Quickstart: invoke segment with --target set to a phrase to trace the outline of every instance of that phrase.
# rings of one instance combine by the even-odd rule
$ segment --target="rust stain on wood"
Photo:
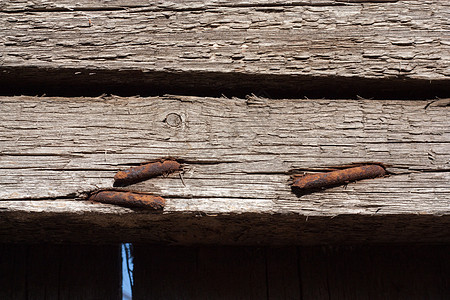
[[[119,171],[114,177],[115,182],[114,183],[114,187],[121,187],[126,186],[146,180],[150,178],[156,177],[161,175],[171,173],[180,170],[181,166],[177,161],[173,160],[166,160],[162,162],[157,162],[146,164],[140,166],[134,167],[124,171]]]
[[[99,191],[94,193],[90,195],[89,200],[104,203],[117,205],[126,207],[135,208],[145,208],[157,210],[163,209],[165,205],[165,199],[161,197],[152,195],[132,192],[128,192],[116,191]]]
[[[386,170],[382,166],[373,164],[374,165],[366,165],[329,172],[325,173],[309,174],[302,176],[293,176],[294,180],[292,187],[294,192],[312,191],[346,184],[350,182],[365,179],[380,177],[386,175]]]

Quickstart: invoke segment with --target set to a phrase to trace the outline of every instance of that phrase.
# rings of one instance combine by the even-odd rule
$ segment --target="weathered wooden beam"
[[[4,240],[26,240],[39,234],[43,228],[52,228],[39,237],[44,240],[87,239],[110,241],[159,242],[185,244],[194,243],[215,243],[240,244],[261,242],[282,244],[293,243],[306,244],[372,241],[449,241],[450,189],[448,108],[428,101],[320,100],[271,100],[253,97],[238,99],[173,96],[146,98],[122,98],[113,96],[100,98],[1,97],[0,213],[2,217],[2,235]],[[134,165],[167,157],[178,159],[183,165],[183,172],[155,178],[122,189],[151,193],[165,198],[167,202],[163,211],[154,213],[89,202],[86,197],[92,190],[113,188],[114,173]],[[336,167],[369,161],[384,163],[389,173],[387,177],[369,179],[301,196],[293,194],[290,187],[290,175],[294,173],[326,171]]]
[[[2,0],[0,6],[0,83],[4,92],[76,93],[74,89],[93,93],[105,91],[153,94],[162,92],[222,94],[242,92],[266,93],[274,97],[281,94],[338,97],[342,95],[381,95],[386,98],[449,95],[450,77],[450,10],[447,1],[406,0],[402,1],[298,1],[287,3],[276,1],[162,1],[153,3],[146,1],[78,1],[64,0],[8,1]]]
[[[65,98],[1,97],[0,115],[2,128],[1,166],[0,182],[3,186],[0,195],[3,200],[78,196],[94,189],[112,187],[114,174],[121,169],[148,161],[171,157],[179,160],[184,166],[184,184],[177,173],[136,184],[133,188],[154,191],[163,196],[204,197],[235,197],[269,199],[280,193],[291,195],[288,183],[290,174],[305,171],[321,171],[340,166],[373,161],[385,164],[392,176],[350,185],[346,189],[373,190],[391,192],[403,185],[415,186],[415,191],[430,188],[427,181],[439,182],[446,179],[449,160],[449,130],[447,114],[448,108],[431,105],[426,108],[428,101],[317,100],[272,100],[260,98],[237,99],[167,96],[148,98]],[[447,192],[444,185],[434,184],[435,192]]]
[[[319,215],[313,212],[299,213],[291,213],[287,210],[279,213],[258,211],[235,213],[205,213],[200,211],[192,212],[184,211],[155,214],[144,211],[127,211],[122,208],[101,206],[75,201],[52,200],[40,203],[36,201],[28,202],[19,202],[20,210],[8,203],[3,203],[1,210],[0,227],[0,237],[2,242],[49,242],[56,243],[69,242],[98,244],[123,242],[180,245],[304,245],[349,244],[404,243],[450,243],[450,218],[448,213],[441,216],[424,213],[404,214],[363,213],[355,214],[341,214],[334,216]],[[41,206],[39,211],[33,210],[37,206]]]

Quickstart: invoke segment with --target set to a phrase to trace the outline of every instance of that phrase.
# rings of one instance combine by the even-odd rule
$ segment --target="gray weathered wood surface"
[[[2,66],[74,67],[97,68],[106,69],[139,68],[151,70],[189,70],[196,71],[266,73],[372,77],[401,76],[430,79],[450,79],[450,45],[449,4],[445,1],[397,1],[380,4],[367,1],[305,1],[284,4],[274,1],[261,1],[253,3],[241,1],[164,1],[152,3],[147,1],[132,2],[124,1],[4,1],[0,4],[2,36]]]
[[[450,4],[446,1],[407,0],[403,1],[325,0],[283,2],[279,1],[144,1],[95,1],[49,0],[17,1],[1,0],[0,8],[0,82],[10,85],[18,85],[24,90],[29,84],[84,85],[101,83],[112,88],[119,88],[117,83],[152,87],[146,94],[161,87],[164,91],[177,88],[167,80],[168,74],[179,75],[170,78],[185,91],[195,92],[213,86],[223,92],[245,86],[257,93],[263,86],[270,91],[288,89],[293,93],[323,90],[323,84],[332,85],[337,94],[341,88],[355,89],[362,94],[369,85],[373,90],[386,96],[400,88],[404,91],[415,90],[408,97],[426,89],[431,89],[427,96],[431,98],[433,89],[439,94],[449,90],[450,69]],[[390,86],[378,90],[373,81],[353,81],[351,88],[340,83],[346,78],[394,80]],[[405,80],[411,83],[408,89],[404,84]]]
[[[4,239],[20,239],[32,234],[32,227],[15,237],[7,232],[30,222],[51,228],[63,239],[65,229],[54,224],[72,223],[73,229],[88,228],[98,232],[119,226],[120,230],[104,234],[106,240],[125,238],[133,241],[152,240],[180,243],[199,242],[212,243],[222,238],[224,243],[268,242],[285,243],[289,241],[304,243],[324,242],[329,238],[334,241],[369,239],[374,241],[417,240],[449,241],[450,192],[449,183],[450,146],[449,107],[427,105],[430,101],[318,100],[272,100],[253,97],[238,99],[171,96],[147,98],[44,98],[46,97],[0,97],[0,200]],[[100,188],[112,188],[114,174],[119,170],[144,162],[167,157],[179,158],[184,164],[183,181],[178,173],[153,179],[125,188],[153,193],[167,198],[167,205],[162,213],[145,212],[85,201],[85,194]],[[289,182],[291,172],[310,172],[328,170],[333,167],[368,161],[384,162],[391,173],[388,177],[362,181],[299,197],[291,192]],[[191,236],[185,232],[204,226],[214,231]],[[275,222],[259,233],[253,231],[270,221]],[[236,216],[234,225],[226,229],[231,216]],[[142,235],[132,229],[140,228],[148,234]],[[347,226],[356,226],[355,231],[346,232]],[[403,232],[394,230],[396,226],[409,229]],[[159,228],[160,232],[151,232],[150,227]],[[333,236],[333,232],[340,232],[344,236]],[[77,238],[83,238],[83,234],[76,233]],[[326,226],[331,226],[330,232],[325,231]],[[240,230],[242,238],[235,236]]]

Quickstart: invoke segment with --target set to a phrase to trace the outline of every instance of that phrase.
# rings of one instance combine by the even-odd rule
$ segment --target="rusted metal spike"
[[[143,194],[130,192],[114,191],[99,191],[99,192],[92,193],[88,200],[104,203],[117,205],[126,207],[137,208],[147,208],[156,210],[161,209],[165,206],[165,199],[161,197],[147,194]]]
[[[292,184],[293,189],[297,191],[316,190],[346,184],[350,182],[365,179],[373,178],[383,176],[387,173],[382,166],[378,165],[366,165],[345,169],[325,173],[309,174],[299,177],[295,176],[293,186]]]
[[[114,177],[115,182],[114,183],[114,187],[121,187],[126,186],[146,180],[150,178],[173,172],[180,170],[181,166],[177,161],[171,160],[166,160],[162,162],[157,162],[146,164],[140,166],[134,167],[124,171],[119,171]]]

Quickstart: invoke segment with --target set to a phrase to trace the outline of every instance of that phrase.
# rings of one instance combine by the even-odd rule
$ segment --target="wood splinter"
[[[165,174],[171,173],[180,170],[181,166],[177,161],[173,160],[166,160],[162,162],[157,162],[145,164],[140,166],[134,167],[124,171],[119,171],[114,177],[114,187],[121,187],[126,186],[146,180],[155,177]]]
[[[361,166],[324,173],[309,174],[299,177],[294,175],[294,182],[292,185],[293,192],[304,192],[318,190],[337,186],[346,184],[350,182],[365,179],[380,177],[386,175],[386,171],[381,165],[365,165]]]
[[[112,191],[99,191],[90,195],[89,200],[92,201],[109,204],[132,208],[145,208],[157,210],[163,209],[165,205],[165,199],[161,197],[147,194],[136,193],[132,192]]]

